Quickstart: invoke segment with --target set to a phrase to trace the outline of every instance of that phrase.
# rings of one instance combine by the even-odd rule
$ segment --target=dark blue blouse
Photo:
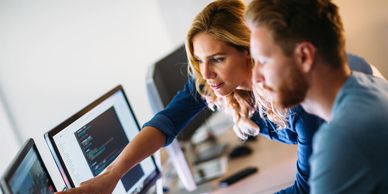
[[[288,120],[288,127],[283,129],[277,130],[275,124],[266,119],[261,118],[257,112],[251,118],[260,128],[260,134],[272,140],[276,140],[288,144],[297,144],[298,148],[297,153],[297,171],[295,184],[277,193],[309,193],[309,187],[308,180],[310,176],[310,170],[309,159],[312,153],[312,144],[313,136],[320,126],[324,121],[318,117],[307,113],[304,110],[301,106],[296,106],[290,110]],[[165,146],[169,145],[183,128],[200,112],[207,107],[206,101],[202,98],[196,90],[194,80],[189,80],[184,87],[184,89],[178,92],[165,109],[156,114],[151,120],[145,123],[143,127],[150,126],[157,128],[166,135]],[[371,68],[365,60],[359,57],[352,55],[348,55],[349,64],[352,70],[359,71],[369,74],[373,73],[372,72]]]

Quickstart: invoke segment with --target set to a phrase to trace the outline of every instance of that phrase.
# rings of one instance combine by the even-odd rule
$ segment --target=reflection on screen
[[[45,171],[42,164],[38,158],[37,154],[36,154],[32,148],[20,164],[15,173],[11,178],[9,183],[12,191],[15,194],[50,194],[54,193],[54,185],[48,175]]]
[[[74,133],[91,171],[95,177],[102,172],[111,162],[113,162],[120,153],[129,142],[128,138],[127,138],[123,128],[113,107],[112,107],[103,113]],[[138,165],[131,170],[121,179],[127,192],[144,174],[142,168]]]

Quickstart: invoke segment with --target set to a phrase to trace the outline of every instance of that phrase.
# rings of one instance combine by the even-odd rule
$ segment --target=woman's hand
[[[107,167],[106,171],[96,177],[85,182],[80,184],[80,187],[67,190],[63,192],[58,192],[55,194],[111,194],[116,186],[122,175],[123,175],[134,166],[150,155],[157,151],[160,147],[164,145],[166,137],[159,129],[153,127],[147,126],[142,129],[131,142],[132,143],[128,144],[112,164]]]
[[[112,171],[107,170],[103,173],[91,179],[80,184],[80,186],[76,188],[70,189],[66,191],[60,192],[56,192],[56,194],[111,194],[116,186],[119,180],[120,180],[120,176]]]

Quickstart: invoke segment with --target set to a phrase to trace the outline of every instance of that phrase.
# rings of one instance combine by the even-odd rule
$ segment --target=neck
[[[313,69],[309,78],[310,82],[310,88],[304,101],[302,105],[306,110],[306,111],[316,115],[322,118],[328,122],[332,119],[332,108],[334,104],[337,95],[347,79],[350,75],[351,72],[347,64],[342,65],[342,67],[335,69],[331,68],[326,64],[317,64],[314,69]]]

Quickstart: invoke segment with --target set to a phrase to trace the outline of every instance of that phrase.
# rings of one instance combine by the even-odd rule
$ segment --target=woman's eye
[[[225,59],[221,57],[219,58],[215,58],[214,57],[213,62],[218,63],[222,63],[224,60]]]

